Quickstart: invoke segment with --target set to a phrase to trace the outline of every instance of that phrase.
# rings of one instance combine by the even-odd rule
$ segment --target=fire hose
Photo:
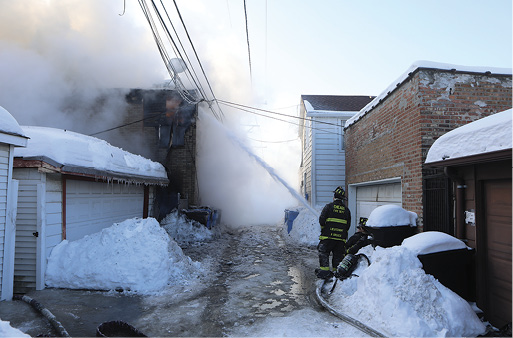
[[[322,306],[334,315],[345,322],[370,335],[374,337],[386,337],[386,336],[355,319],[340,312],[335,309],[326,301],[322,295],[322,290],[327,281],[325,278],[324,280],[317,283],[316,294],[317,299]],[[355,269],[360,258],[365,258],[368,264],[370,265],[370,261],[366,255],[362,254],[355,255],[347,254],[337,268],[335,275],[336,278],[331,289],[328,293],[328,297],[333,292],[339,279],[343,280],[356,275],[351,274]]]
[[[44,307],[38,302],[30,297],[25,295],[21,296],[22,295],[14,295],[12,300],[21,300],[25,302],[30,305],[40,313],[46,318],[47,318],[50,323],[57,332],[60,337],[71,337],[67,331],[63,326],[49,310]]]

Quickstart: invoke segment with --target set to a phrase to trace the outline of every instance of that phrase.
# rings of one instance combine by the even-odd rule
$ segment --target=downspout
[[[455,212],[456,224],[456,238],[465,239],[465,221],[464,217],[465,203],[465,191],[466,187],[464,180],[461,176],[457,175],[454,169],[450,167],[444,167],[444,172],[451,180],[455,182],[457,187],[456,192],[456,208]]]
[[[143,218],[148,218],[149,216],[149,189],[150,189],[148,185],[144,185],[144,189],[143,206]]]
[[[63,174],[62,177],[62,222],[61,229],[62,235],[62,240],[66,240],[66,178]]]
[[[315,150],[316,148],[315,142],[316,138],[315,131],[315,121],[312,117],[312,124],[311,128],[312,134],[311,145],[312,149],[311,154],[312,152],[311,169],[311,195],[312,193],[311,206],[315,207],[317,203],[316,176],[316,154]]]

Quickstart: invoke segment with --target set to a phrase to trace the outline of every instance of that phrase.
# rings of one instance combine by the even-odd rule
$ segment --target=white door
[[[76,240],[93,233],[98,232],[114,223],[118,223],[131,218],[138,217],[143,218],[144,192],[144,185],[108,183],[77,180],[66,180],[66,239],[71,241]]]
[[[402,206],[402,198],[401,183],[396,183],[379,184],[360,186],[356,188],[356,211],[352,214],[355,215],[356,225],[361,217],[368,218],[372,211],[379,206],[387,204]]]

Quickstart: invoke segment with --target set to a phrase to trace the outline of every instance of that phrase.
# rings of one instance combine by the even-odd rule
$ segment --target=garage
[[[32,289],[45,289],[45,278],[46,260],[54,247],[64,240],[73,241],[97,232],[115,223],[136,217],[154,217],[154,199],[156,187],[168,185],[167,172],[161,164],[115,147],[102,140],[69,131],[42,127],[22,127],[30,138],[26,148],[15,150],[13,168],[13,178],[19,182],[18,212],[16,222],[16,247],[14,257],[14,293],[26,293]]]
[[[126,219],[143,216],[144,194],[144,186],[132,184],[128,185],[122,184],[108,184],[100,182],[90,182],[83,180],[66,179],[65,184],[66,188],[65,192],[66,200],[66,239],[71,241],[79,239],[88,234],[97,232],[104,228],[109,226],[116,222],[120,222]]]
[[[369,182],[351,185],[349,187],[349,205],[352,215],[352,226],[353,230],[361,216],[367,218],[376,207],[387,204],[402,206],[402,192],[400,178],[399,179],[389,180],[381,182]]]

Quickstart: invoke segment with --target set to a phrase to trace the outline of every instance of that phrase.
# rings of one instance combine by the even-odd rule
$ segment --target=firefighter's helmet
[[[334,193],[334,198],[340,199],[344,199],[346,198],[345,189],[344,191],[343,187],[339,186],[333,191]]]

